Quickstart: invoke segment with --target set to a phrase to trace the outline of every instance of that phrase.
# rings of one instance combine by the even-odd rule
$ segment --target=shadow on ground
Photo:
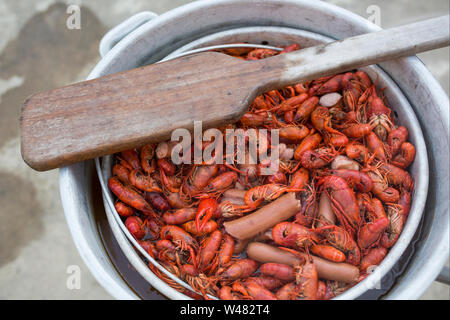
[[[8,43],[0,56],[2,63],[0,74],[0,79],[9,79],[13,77],[23,78],[22,85],[8,91],[1,97],[0,108],[0,147],[11,138],[19,134],[19,120],[22,103],[31,94],[71,83],[77,80],[80,72],[86,64],[98,58],[98,41],[106,31],[104,26],[89,9],[81,7],[82,29],[75,29],[71,30],[66,27],[66,20],[68,16],[66,12],[67,6],[59,3],[51,6],[45,11],[37,14],[30,19],[22,29],[17,37]]]
[[[53,4],[45,11],[35,15],[24,25],[17,37],[8,43],[0,56],[1,65],[0,74],[0,79],[19,79],[18,85],[1,95],[0,102],[0,150],[9,141],[19,135],[19,122],[21,107],[24,100],[33,93],[65,85],[78,80],[81,70],[94,61],[98,60],[98,44],[99,40],[105,32],[105,27],[89,9],[81,7],[82,25],[83,30],[69,30],[66,26],[67,13],[65,4]],[[38,238],[44,230],[42,219],[44,213],[39,202],[46,199],[36,199],[36,186],[32,183],[22,178],[19,172],[0,171],[0,266],[14,259],[20,254],[20,250],[30,242]]]

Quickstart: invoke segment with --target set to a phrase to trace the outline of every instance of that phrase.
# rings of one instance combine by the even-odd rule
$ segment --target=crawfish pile
[[[190,292],[172,281],[151,264],[150,268],[171,286],[195,298],[207,298],[211,295],[223,299],[329,299],[341,293],[365,278],[372,267],[380,264],[401,233],[410,209],[413,180],[406,170],[414,160],[416,148],[408,141],[408,129],[395,124],[393,116],[380,90],[364,71],[355,71],[319,79],[268,92],[258,96],[235,127],[246,129],[279,129],[279,171],[269,176],[260,176],[261,168],[268,163],[227,165],[212,163],[175,165],[169,156],[174,143],[167,141],[117,153],[108,186],[117,198],[115,206],[130,232],[147,252],[168,270],[188,283],[197,293]],[[280,53],[265,49],[229,49],[225,53],[242,59],[253,60],[269,57]],[[296,44],[285,48],[281,53],[299,49]]]

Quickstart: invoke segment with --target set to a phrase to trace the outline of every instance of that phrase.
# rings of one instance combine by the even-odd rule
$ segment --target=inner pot
[[[415,182],[415,187],[412,197],[411,210],[399,240],[391,249],[383,261],[370,276],[334,299],[354,299],[362,295],[368,290],[378,290],[383,283],[382,279],[398,261],[410,243],[420,222],[427,195],[428,183],[428,164],[426,148],[421,129],[416,117],[408,101],[393,80],[377,66],[370,66],[361,69],[369,74],[373,81],[377,80],[377,88],[387,88],[383,91],[396,118],[396,124],[405,126],[410,133],[409,138],[416,148],[416,157],[409,170]],[[298,43],[303,48],[333,41],[331,38],[301,30],[282,27],[245,27],[220,32],[203,37],[183,46],[167,56],[165,59],[173,58],[189,50],[215,45],[235,43],[267,44],[274,46],[286,46],[293,43]],[[113,205],[114,201],[112,193],[106,188],[107,182],[111,175],[112,156],[102,157],[102,166],[100,178],[103,186],[105,208],[110,225],[117,240],[123,251],[131,263],[141,275],[145,279],[154,287],[172,299],[180,298],[178,294],[173,294],[172,290],[167,290],[167,284],[163,285],[159,279],[155,281],[153,274],[147,267],[147,262],[143,262],[141,256],[135,251],[135,247],[148,259],[147,253],[139,247],[122,222]],[[129,241],[124,240],[122,233],[123,231]],[[188,299],[184,294],[181,298]],[[131,242],[135,243],[134,247]]]

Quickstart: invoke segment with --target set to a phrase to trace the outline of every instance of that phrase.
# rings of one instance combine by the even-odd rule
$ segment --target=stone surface
[[[99,59],[98,44],[105,32],[128,17],[143,10],[150,10],[159,14],[191,1],[183,0],[137,0],[121,1],[117,0],[77,1],[37,0],[33,1],[1,0],[0,5],[0,299],[112,299],[92,276],[77,252],[67,227],[59,197],[57,170],[39,174],[28,168],[23,162],[20,155],[19,123],[20,107],[25,98],[35,92],[83,80]],[[384,28],[449,13],[449,0],[422,1],[354,0],[330,0],[330,2],[368,18],[373,17],[373,10],[379,8],[381,26]],[[419,55],[448,93],[449,89],[449,49],[446,48]],[[70,30],[66,27],[67,9],[72,3],[81,6],[81,30]],[[434,283],[421,298],[426,299],[450,299],[449,286]],[[78,267],[81,275],[80,289],[69,289],[72,266]]]

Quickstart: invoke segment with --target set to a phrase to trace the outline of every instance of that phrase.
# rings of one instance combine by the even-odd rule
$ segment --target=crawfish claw
[[[195,219],[196,227],[199,232],[200,232],[212,216],[218,205],[216,200],[212,198],[207,198],[200,201]]]

